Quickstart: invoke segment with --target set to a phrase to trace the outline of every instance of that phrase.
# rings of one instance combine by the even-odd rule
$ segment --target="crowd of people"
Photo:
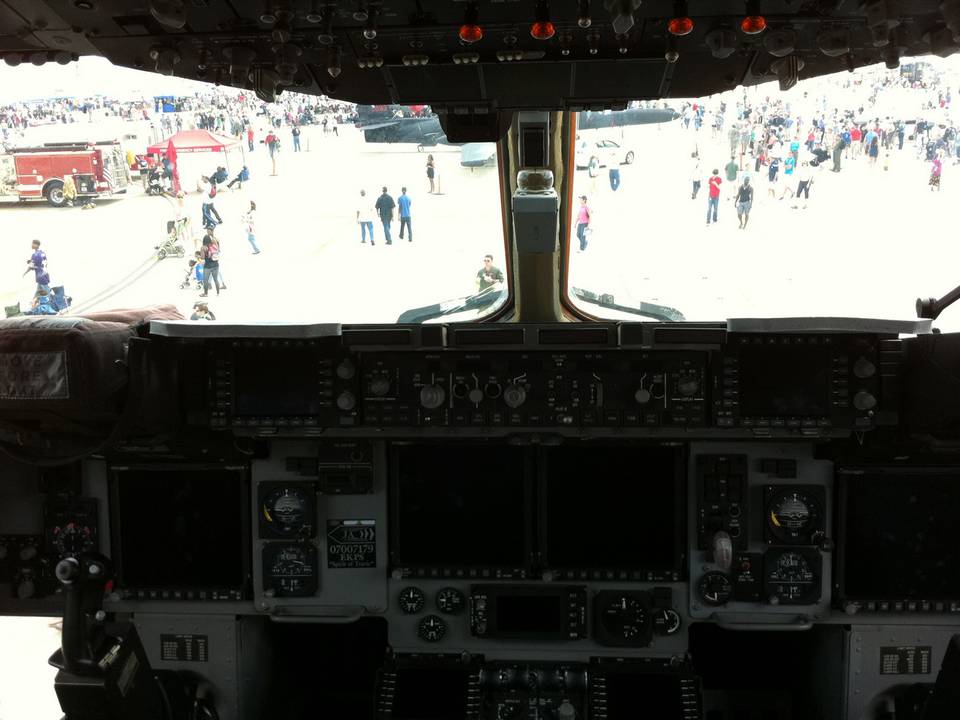
[[[792,200],[791,207],[806,208],[816,177],[823,172],[841,173],[855,163],[877,171],[891,171],[900,153],[911,154],[928,165],[927,183],[931,191],[939,191],[945,165],[960,163],[960,131],[950,115],[952,94],[947,77],[932,74],[922,81],[909,74],[881,73],[867,85],[848,80],[828,94],[799,103],[767,97],[757,104],[744,100],[731,107],[721,101],[713,107],[697,102],[686,103],[681,110],[682,126],[696,135],[690,162],[691,198],[696,199],[704,183],[707,187],[706,225],[717,222],[720,199],[733,201],[741,228],[746,228],[756,193],[774,200]],[[730,160],[721,168],[704,165],[704,155],[714,156],[725,138]],[[867,97],[856,107],[843,106],[851,91],[854,97]],[[893,95],[898,101],[908,97],[913,104],[886,102]]]

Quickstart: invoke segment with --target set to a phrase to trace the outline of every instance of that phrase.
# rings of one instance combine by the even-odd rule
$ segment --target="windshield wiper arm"
[[[574,287],[570,289],[574,296],[581,301],[597,305],[603,308],[648,317],[661,322],[685,322],[685,316],[678,310],[667,306],[645,302],[641,302],[639,307],[618,304],[612,294],[599,294],[579,288]]]
[[[398,317],[397,323],[418,324],[428,320],[465,311],[482,309],[493,305],[506,296],[507,288],[505,284],[491,286],[472,295],[444,302],[407,310]]]

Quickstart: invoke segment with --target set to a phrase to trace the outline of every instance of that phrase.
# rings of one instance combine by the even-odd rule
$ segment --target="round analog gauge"
[[[421,620],[418,625],[418,637],[428,642],[438,642],[444,637],[447,631],[447,626],[445,622],[441,617],[434,615],[428,615]]]
[[[316,549],[313,545],[271,544],[264,547],[264,587],[280,597],[305,597],[315,595],[317,588],[317,560]]]
[[[772,552],[768,551],[766,579],[766,593],[771,602],[778,602],[788,604],[804,604],[814,602],[819,599],[820,591],[818,572],[814,566],[814,562],[803,553],[794,551]]]
[[[445,614],[457,615],[464,609],[465,603],[465,598],[463,593],[456,588],[450,587],[440,589],[436,596],[436,604],[439,611]]]
[[[648,624],[649,617],[646,609],[639,599],[625,594],[612,599],[601,611],[600,619],[605,631],[615,638],[629,641],[639,638],[645,631]]]
[[[314,521],[313,502],[306,488],[294,486],[281,486],[270,491],[265,495],[261,504],[261,523],[273,536],[288,537],[299,535],[306,536],[313,534]]]
[[[718,606],[726,604],[732,596],[732,583],[726,574],[718,571],[712,571],[705,574],[700,580],[698,584],[698,591],[701,598],[706,604],[713,606]]]
[[[820,529],[820,512],[818,503],[810,494],[794,489],[777,492],[770,500],[767,507],[767,524],[771,534],[777,541],[793,544],[810,542],[814,532]]]
[[[672,635],[680,630],[682,623],[680,615],[673,608],[664,608],[655,611],[653,617],[653,628],[655,633],[659,635]]]
[[[403,613],[408,614],[415,614],[420,612],[423,608],[425,604],[425,596],[422,590],[417,587],[411,586],[401,590],[398,599],[400,607]]]
[[[93,534],[91,528],[71,522],[62,527],[58,526],[53,528],[54,544],[59,554],[64,557],[74,557],[84,552],[92,550],[94,546]]]

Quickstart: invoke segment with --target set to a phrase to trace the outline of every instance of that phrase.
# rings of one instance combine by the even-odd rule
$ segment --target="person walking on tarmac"
[[[750,185],[749,176],[744,176],[742,184],[737,191],[735,200],[740,229],[745,229],[748,222],[753,200],[753,187]]]
[[[357,209],[356,219],[361,228],[361,244],[365,244],[367,235],[369,233],[371,246],[375,245],[374,239],[373,220],[373,206],[371,206],[364,190],[360,190],[360,200]]]
[[[291,132],[293,143],[293,152],[300,152],[301,148],[300,142],[300,138],[301,132],[299,126],[295,124],[292,129]]]
[[[35,238],[32,242],[32,253],[27,263],[27,269],[24,273],[24,277],[28,272],[33,271],[35,275],[36,287],[36,295],[43,291],[50,292],[50,277],[46,267],[47,263],[47,257],[44,251],[40,249],[41,241]]]
[[[217,185],[204,175],[202,181],[210,184],[207,196],[207,200],[202,204],[202,221],[203,227],[210,229],[214,228],[223,222],[214,205],[214,200],[217,193]]]
[[[378,213],[383,226],[385,241],[386,245],[392,245],[391,230],[391,225],[393,218],[393,211],[396,206],[394,199],[388,194],[388,190],[385,185],[382,189],[382,193],[375,203],[375,207]]]
[[[706,222],[709,227],[712,214],[712,222],[716,224],[720,194],[720,188],[722,181],[718,173],[718,169],[713,169],[711,176],[708,181],[708,205]]]
[[[408,242],[412,242],[411,207],[411,200],[407,194],[407,188],[403,186],[401,195],[397,200],[399,214],[400,228],[399,238],[402,240],[404,237],[404,229],[406,228],[408,235]]]
[[[212,233],[212,229],[208,228],[208,232],[203,239],[203,246],[201,252],[201,257],[203,261],[203,291],[200,297],[207,297],[210,287],[211,279],[215,284],[215,288],[218,296],[221,289],[226,289],[226,285],[222,283],[219,273],[220,250],[217,242]]]
[[[255,234],[255,218],[256,206],[255,202],[251,200],[249,204],[249,209],[242,217],[247,236],[248,241],[253,249],[253,254],[255,255],[261,252],[257,244]]]
[[[591,212],[587,202],[587,196],[583,194],[580,198],[580,206],[578,212],[576,230],[576,234],[580,244],[579,252],[585,251],[588,243],[587,234],[591,220]]]
[[[273,130],[270,130],[265,138],[264,142],[267,146],[272,165],[272,169],[271,176],[277,176],[276,167],[276,157],[279,147],[279,141]]]

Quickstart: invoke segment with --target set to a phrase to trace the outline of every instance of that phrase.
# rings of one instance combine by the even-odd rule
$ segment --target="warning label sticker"
[[[327,554],[328,568],[333,569],[376,568],[376,521],[371,519],[329,519],[327,526]]]
[[[66,356],[64,352],[26,352],[24,353],[0,353],[0,398],[7,399],[42,400],[61,400],[69,398]]]

